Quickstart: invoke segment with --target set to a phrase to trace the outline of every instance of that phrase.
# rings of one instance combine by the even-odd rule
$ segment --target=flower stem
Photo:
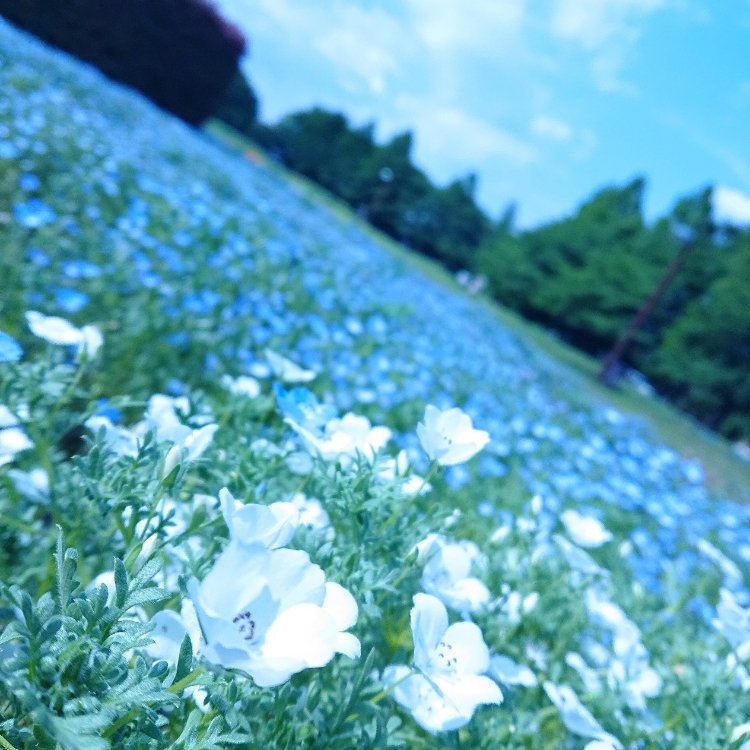
[[[198,667],[183,678],[179,682],[175,683],[168,688],[167,691],[173,693],[178,693],[187,687],[191,685],[191,683],[205,671],[204,667]]]
[[[16,750],[16,749],[1,733],[0,736],[0,747],[4,748],[4,750]]]
[[[369,702],[373,704],[379,703],[382,699],[386,697],[397,687],[406,680],[415,675],[414,669],[409,672],[409,673],[382,690],[373,697]]]

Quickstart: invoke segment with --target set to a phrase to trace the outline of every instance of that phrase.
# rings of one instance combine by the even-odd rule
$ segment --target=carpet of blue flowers
[[[744,581],[750,564],[750,510],[707,493],[701,466],[654,442],[639,424],[610,407],[585,402],[576,378],[504,329],[490,313],[393,259],[358,223],[344,221],[279,177],[230,153],[90,70],[0,24],[0,747],[6,749],[303,748],[750,748],[750,595]]]

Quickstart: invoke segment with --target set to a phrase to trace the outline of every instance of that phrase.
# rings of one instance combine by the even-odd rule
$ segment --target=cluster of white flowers
[[[449,625],[446,604],[466,615],[483,607],[491,595],[482,581],[470,575],[471,568],[483,560],[477,546],[468,541],[452,542],[442,535],[432,534],[416,545],[417,561],[424,566],[421,582],[426,592],[414,595],[411,613],[411,627],[414,646],[414,669],[404,665],[391,665],[382,674],[383,683],[392,690],[393,697],[412,714],[417,723],[431,733],[459,728],[469,723],[478,705],[502,703],[503,696],[499,686],[484,674],[490,668],[490,653],[479,627],[472,622],[462,621]],[[477,453],[489,441],[489,434],[472,428],[471,419],[459,409],[439,410],[430,404],[426,409],[424,420],[417,428],[418,437],[428,457],[439,465],[452,465],[464,462]]]
[[[121,455],[136,456],[147,432],[153,432],[158,442],[172,443],[165,457],[163,472],[165,476],[183,460],[190,461],[195,460],[201,456],[209,446],[218,427],[208,415],[190,416],[190,403],[186,397],[173,398],[162,394],[154,394],[149,400],[143,420],[131,428],[127,428],[114,424],[107,416],[95,415],[89,418],[85,424],[92,432],[97,433],[103,429],[104,438],[111,450]]]
[[[466,616],[481,609],[490,600],[490,593],[485,584],[478,578],[470,575],[472,567],[483,564],[485,560],[477,545],[469,541],[450,542],[444,535],[431,534],[416,545],[417,562],[424,565],[421,583],[425,592],[435,596],[447,606]]]

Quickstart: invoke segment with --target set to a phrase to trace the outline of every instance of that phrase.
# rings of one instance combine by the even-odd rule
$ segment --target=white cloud
[[[371,24],[364,18],[354,18],[354,23],[329,28],[314,40],[314,47],[327,59],[337,67],[339,77],[345,81],[353,75],[365,83],[371,93],[381,94],[385,91],[387,79],[399,71],[399,49],[393,42],[401,37],[400,31],[390,19],[380,18],[377,23]]]
[[[566,143],[571,141],[573,137],[573,130],[569,124],[560,119],[548,116],[540,115],[534,117],[530,125],[531,132],[535,135],[543,139],[561,143]]]
[[[591,50],[597,49],[624,35],[632,39],[634,35],[638,35],[638,22],[644,17],[664,6],[667,0],[557,0],[551,18],[551,30],[556,36],[574,41]]]
[[[468,112],[457,106],[437,103],[432,100],[403,95],[395,101],[396,108],[404,122],[409,123],[415,128],[418,155],[428,163],[441,162],[455,164],[465,164],[467,168],[476,168],[484,161],[491,158],[499,158],[516,165],[523,165],[536,161],[537,153],[532,145],[506,130]]]
[[[499,51],[498,42],[519,33],[526,16],[525,0],[473,0],[469,3],[428,0],[407,0],[417,32],[427,48],[435,52],[443,53],[460,50],[492,52],[493,56]]]
[[[726,223],[738,226],[750,226],[750,195],[734,189],[723,186],[718,186],[714,188],[712,196],[714,219],[717,223]]]
[[[617,91],[631,93],[635,92],[635,86],[620,79],[627,60],[628,53],[640,38],[642,25],[647,17],[667,4],[669,0],[555,0],[550,22],[550,31],[554,37],[577,45],[591,56],[591,71],[598,88],[603,91]]]

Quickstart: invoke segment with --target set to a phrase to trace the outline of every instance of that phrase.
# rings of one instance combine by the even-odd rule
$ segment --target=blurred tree
[[[212,115],[246,136],[253,137],[258,115],[259,104],[256,93],[242,72],[238,71],[230,84],[216,105]]]
[[[688,304],[683,313],[668,327],[658,354],[658,374],[678,405],[696,414],[711,427],[733,438],[750,437],[750,282],[750,233],[746,232],[736,237],[724,271],[710,286]]]
[[[136,88],[160,106],[192,124],[197,124],[210,115],[219,99],[236,74],[238,62],[247,47],[242,32],[222,18],[212,5],[204,0],[44,0],[0,0],[0,14],[13,23],[54,45],[96,66],[110,78]]]

